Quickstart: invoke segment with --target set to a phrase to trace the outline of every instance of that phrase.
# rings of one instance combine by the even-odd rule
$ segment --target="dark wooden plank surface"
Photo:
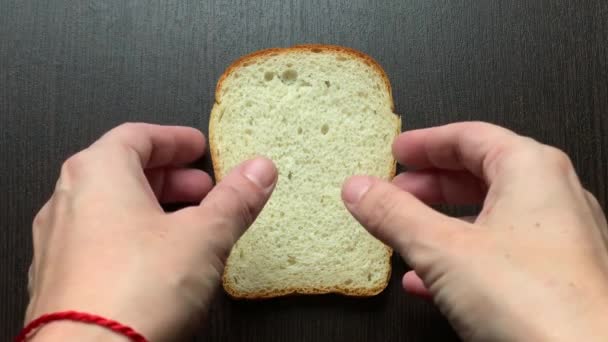
[[[499,123],[565,149],[571,155],[583,181],[606,205],[608,166],[608,1],[537,0],[533,1],[498,0],[470,2],[430,0],[378,1],[352,0],[271,1],[123,0],[0,0],[0,239],[0,339],[7,340],[19,329],[26,300],[26,271],[31,258],[30,221],[51,192],[62,160],[124,120],[191,125],[206,130],[215,82],[229,62],[243,54],[265,47],[317,42],[347,45],[373,55],[385,68],[393,84],[396,107],[408,129],[470,119]],[[200,329],[199,341],[406,341],[457,340],[433,305],[402,294],[399,283],[406,266],[396,258],[394,276],[388,290],[376,299],[362,300],[326,297],[284,299],[260,303],[235,303],[220,295],[214,305],[208,323]]]

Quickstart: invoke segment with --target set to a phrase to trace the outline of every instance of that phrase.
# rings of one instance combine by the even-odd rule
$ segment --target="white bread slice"
[[[395,161],[391,153],[391,143],[401,129],[400,117],[394,113],[390,84],[382,68],[371,58],[357,51],[337,46],[307,45],[288,48],[263,50],[244,57],[232,64],[221,77],[216,88],[216,100],[211,113],[209,139],[215,174],[218,181],[238,164],[257,155],[267,156],[275,162],[279,171],[279,179],[273,195],[255,222],[236,243],[227,260],[222,284],[228,294],[237,298],[263,298],[294,294],[336,293],[355,296],[370,296],[380,293],[387,285],[391,271],[390,258],[392,250],[370,235],[346,210],[341,199],[341,186],[350,175],[367,174],[389,179],[395,175]]]

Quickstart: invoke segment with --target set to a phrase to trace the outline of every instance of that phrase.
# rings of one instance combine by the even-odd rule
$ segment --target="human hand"
[[[473,341],[605,341],[608,336],[608,327],[605,322],[608,315],[608,229],[604,214],[596,199],[583,188],[568,157],[559,150],[493,125],[478,123],[459,123],[441,127],[405,132],[394,141],[393,152],[398,161],[417,170],[400,174],[390,183],[363,176],[351,178],[344,186],[343,197],[348,209],[370,232],[396,249],[416,273],[408,272],[403,279],[404,290],[423,295],[429,294],[463,339]],[[470,204],[483,202],[483,210],[473,223],[442,215],[426,204]]]
[[[205,139],[199,131],[191,128],[136,124],[125,124],[110,131],[88,148],[64,162],[54,193],[35,218],[33,225],[34,258],[30,271],[31,299],[27,309],[26,323],[46,313],[68,310],[84,311],[115,320],[132,327],[152,341],[175,341],[193,328],[203,317],[222,274],[225,259],[233,244],[259,213],[272,192],[278,174],[271,161],[263,158],[255,159],[237,167],[213,189],[210,177],[202,171],[183,167],[201,156],[205,148]],[[122,341],[122,337],[113,335],[102,329],[75,323],[56,322],[41,328],[32,341],[74,340],[89,341]],[[159,202],[191,202],[201,204],[170,213],[164,213]]]

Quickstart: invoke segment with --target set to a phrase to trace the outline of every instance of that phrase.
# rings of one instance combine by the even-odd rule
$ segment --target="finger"
[[[180,166],[198,159],[203,153],[205,149],[205,139],[202,133],[194,128],[178,126],[165,126],[141,123],[127,123],[113,129],[100,138],[92,147],[113,146],[123,147],[122,154],[127,153],[135,154],[141,168],[154,168],[164,166]],[[119,162],[124,159],[124,155],[111,155],[114,161]],[[107,152],[104,156],[110,158]],[[111,151],[116,153],[116,148]]]
[[[397,250],[414,269],[428,265],[429,252],[440,250],[448,237],[462,228],[470,226],[466,222],[440,214],[417,199],[411,194],[403,191],[392,184],[375,178],[363,176],[356,176],[348,180],[343,187],[342,197],[347,208],[353,215],[370,233]]]
[[[108,132],[88,148],[69,158],[63,165],[57,187],[65,190],[76,189],[93,197],[97,200],[107,201],[119,205],[127,207],[148,208],[159,210],[163,210],[154,199],[154,194],[144,174],[143,169],[164,166],[178,166],[192,161],[201,156],[205,147],[205,141],[201,132],[193,128],[132,123],[122,125]]]
[[[396,138],[393,144],[393,154],[400,163],[419,169],[435,168],[450,170],[467,170],[477,177],[484,179],[490,178],[494,175],[495,159],[503,150],[516,143],[521,137],[506,129],[491,124],[475,122],[466,122],[425,129],[416,130],[403,133]]]
[[[475,223],[478,217],[479,216],[462,216],[457,218],[459,219],[466,222],[471,223]]]
[[[210,176],[203,171],[197,169],[179,168],[159,168],[146,171],[146,176],[159,203],[199,203],[213,187],[213,183]]]
[[[187,220],[198,231],[201,227],[207,232],[198,234],[205,239],[215,239],[219,254],[227,253],[245,229],[251,225],[268,200],[277,180],[277,171],[271,160],[264,158],[257,158],[239,165],[234,169],[217,185],[209,193],[199,206],[186,208],[176,213]]]
[[[431,294],[420,277],[413,270],[405,273],[402,279],[402,285],[405,291],[411,294],[421,297],[425,299],[431,299],[432,295]]]
[[[484,198],[487,190],[485,184],[470,173],[465,171],[453,171],[437,170],[432,170],[415,171],[402,173],[395,177],[392,182],[401,189],[410,193],[422,201],[428,204],[452,204],[456,205],[475,204],[483,203]]]
[[[469,123],[452,124],[439,127],[408,132],[398,136],[393,145],[393,151],[399,161],[419,169],[467,170],[484,181],[488,188],[483,210],[481,215],[485,223],[500,222],[514,212],[543,214],[539,208],[569,208],[574,204],[566,200],[573,188],[580,187],[580,183],[570,160],[566,154],[556,148],[538,143],[532,139],[520,136],[503,128],[484,123]]]

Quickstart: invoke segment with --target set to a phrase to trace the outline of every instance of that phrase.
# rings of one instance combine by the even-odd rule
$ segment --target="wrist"
[[[41,342],[70,341],[110,342],[130,342],[129,338],[112,331],[104,327],[92,324],[82,322],[68,321],[54,321],[42,326],[34,332],[28,340],[30,342]]]
[[[83,300],[63,301],[59,304],[44,298],[33,296],[26,313],[25,329],[31,329],[26,341],[63,341],[75,339],[85,341],[131,342],[136,336],[155,340],[159,337],[152,334],[157,331],[152,328],[157,321],[150,315],[146,316],[127,306],[121,305],[117,302],[103,301],[87,301]]]

